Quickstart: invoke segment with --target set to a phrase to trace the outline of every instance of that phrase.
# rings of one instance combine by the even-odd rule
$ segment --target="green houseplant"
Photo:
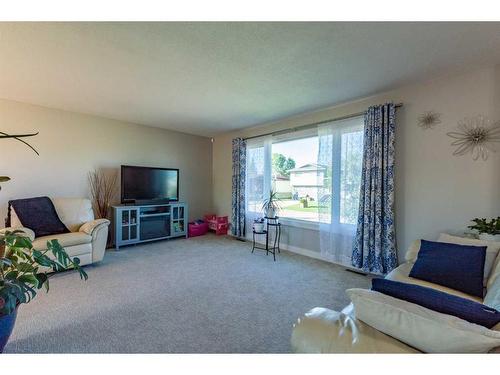
[[[475,224],[467,227],[478,232],[480,239],[494,241],[500,241],[500,217],[489,220],[482,218],[476,218],[471,221]]]
[[[277,195],[277,192],[276,192],[271,189],[270,192],[269,197],[263,201],[263,204],[262,209],[265,214],[266,217],[270,218],[274,218],[281,208],[279,204],[280,200]]]
[[[13,329],[17,315],[18,306],[23,303],[28,303],[36,297],[38,289],[44,288],[49,292],[49,275],[45,272],[50,271],[57,272],[74,268],[79,274],[81,279],[87,280],[88,276],[79,265],[80,261],[76,256],[72,260],[57,240],[47,241],[47,249],[42,251],[34,249],[31,239],[22,231],[8,231],[2,230],[0,234],[0,354],[3,350]],[[38,151],[22,139],[35,136],[39,133],[12,135],[0,131],[0,139],[14,139],[25,144],[38,155]],[[0,183],[10,181],[9,177],[0,175]],[[47,256],[50,252],[52,257]]]
[[[87,280],[88,276],[79,265],[80,261],[76,256],[72,260],[57,240],[47,241],[47,249],[42,251],[34,249],[31,241],[24,232],[18,231],[11,232],[5,231],[0,234],[0,351],[1,353],[12,331],[17,313],[18,306],[23,303],[28,303],[36,297],[37,291],[43,288],[49,292],[49,276],[46,271],[58,272],[70,269],[75,269],[83,280]],[[48,257],[49,252],[54,257]]]

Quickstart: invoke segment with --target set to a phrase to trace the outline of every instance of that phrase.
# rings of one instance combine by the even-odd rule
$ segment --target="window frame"
[[[342,181],[341,177],[342,171],[342,136],[345,134],[354,133],[359,131],[362,132],[364,138],[364,123],[347,125],[345,123],[353,122],[357,119],[364,119],[363,115],[349,119],[348,121],[341,121],[345,124],[339,124],[339,126],[334,128],[335,135],[333,141],[332,170],[332,194],[334,198],[332,202],[333,209],[332,210],[331,219],[329,223],[323,223],[337,226],[341,228],[352,228],[357,226],[357,224],[345,223],[341,223],[341,197]],[[336,191],[333,187],[335,185]]]
[[[319,214],[317,220],[309,220],[284,216],[280,216],[280,221],[283,225],[302,228],[310,230],[320,230],[320,225],[335,225],[346,228],[351,228],[357,224],[343,223],[340,222],[341,217],[341,197],[340,192],[341,188],[342,150],[342,135],[346,133],[355,132],[357,128],[364,133],[364,129],[363,116],[358,116],[347,120],[336,120],[321,126],[322,127],[329,126],[333,128],[332,137],[332,168],[332,187],[332,208],[329,222],[321,221]],[[272,136],[268,136],[247,145],[247,151],[253,148],[264,147],[264,173],[269,172],[269,177],[264,175],[263,184],[263,194],[265,200],[272,185],[272,146],[276,144],[296,140],[317,137],[319,142],[319,127],[309,129],[300,131],[292,131]],[[352,122],[361,119],[360,123],[348,125],[349,122]],[[253,215],[261,212],[250,211]],[[334,191],[339,192],[334,195]],[[336,191],[333,187],[336,186]]]

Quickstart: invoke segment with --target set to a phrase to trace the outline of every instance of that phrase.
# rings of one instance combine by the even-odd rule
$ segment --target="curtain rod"
[[[243,138],[245,140],[246,140],[268,136],[272,136],[281,134],[286,133],[299,131],[308,129],[316,127],[323,124],[335,121],[345,120],[348,119],[364,115],[366,111],[355,113],[348,115],[343,116],[321,121],[295,127],[267,133]],[[399,108],[403,106],[403,102],[395,104],[395,108]]]

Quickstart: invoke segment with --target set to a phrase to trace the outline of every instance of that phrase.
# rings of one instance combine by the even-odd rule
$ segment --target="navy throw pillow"
[[[9,207],[14,208],[15,212],[23,226],[34,231],[36,238],[39,237],[70,232],[58,216],[52,201],[47,197],[35,197],[37,198],[20,199],[9,201]]]
[[[479,246],[461,245],[449,243],[436,242],[421,240],[421,244],[417,259],[409,275],[410,277],[419,279],[454,289],[465,293],[471,295],[483,298],[483,278],[486,250],[487,246]]]
[[[469,322],[481,325],[487,328],[491,328],[500,322],[500,312],[488,306],[476,302],[427,287],[383,279],[372,279],[372,290],[425,307],[432,310],[449,315],[452,315]]]

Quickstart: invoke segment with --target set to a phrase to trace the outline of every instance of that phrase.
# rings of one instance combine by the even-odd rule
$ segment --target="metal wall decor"
[[[490,152],[495,152],[494,145],[495,142],[500,142],[500,125],[492,126],[490,120],[482,116],[475,116],[477,117],[466,118],[458,122],[458,127],[459,131],[446,133],[447,135],[456,140],[451,143],[452,146],[457,146],[453,154],[454,155],[460,156],[471,153],[474,160],[478,160],[480,158],[483,160],[487,160]]]
[[[418,120],[418,124],[421,128],[426,129],[430,129],[432,128],[436,125],[441,123],[441,114],[433,111],[428,111],[419,116]]]

